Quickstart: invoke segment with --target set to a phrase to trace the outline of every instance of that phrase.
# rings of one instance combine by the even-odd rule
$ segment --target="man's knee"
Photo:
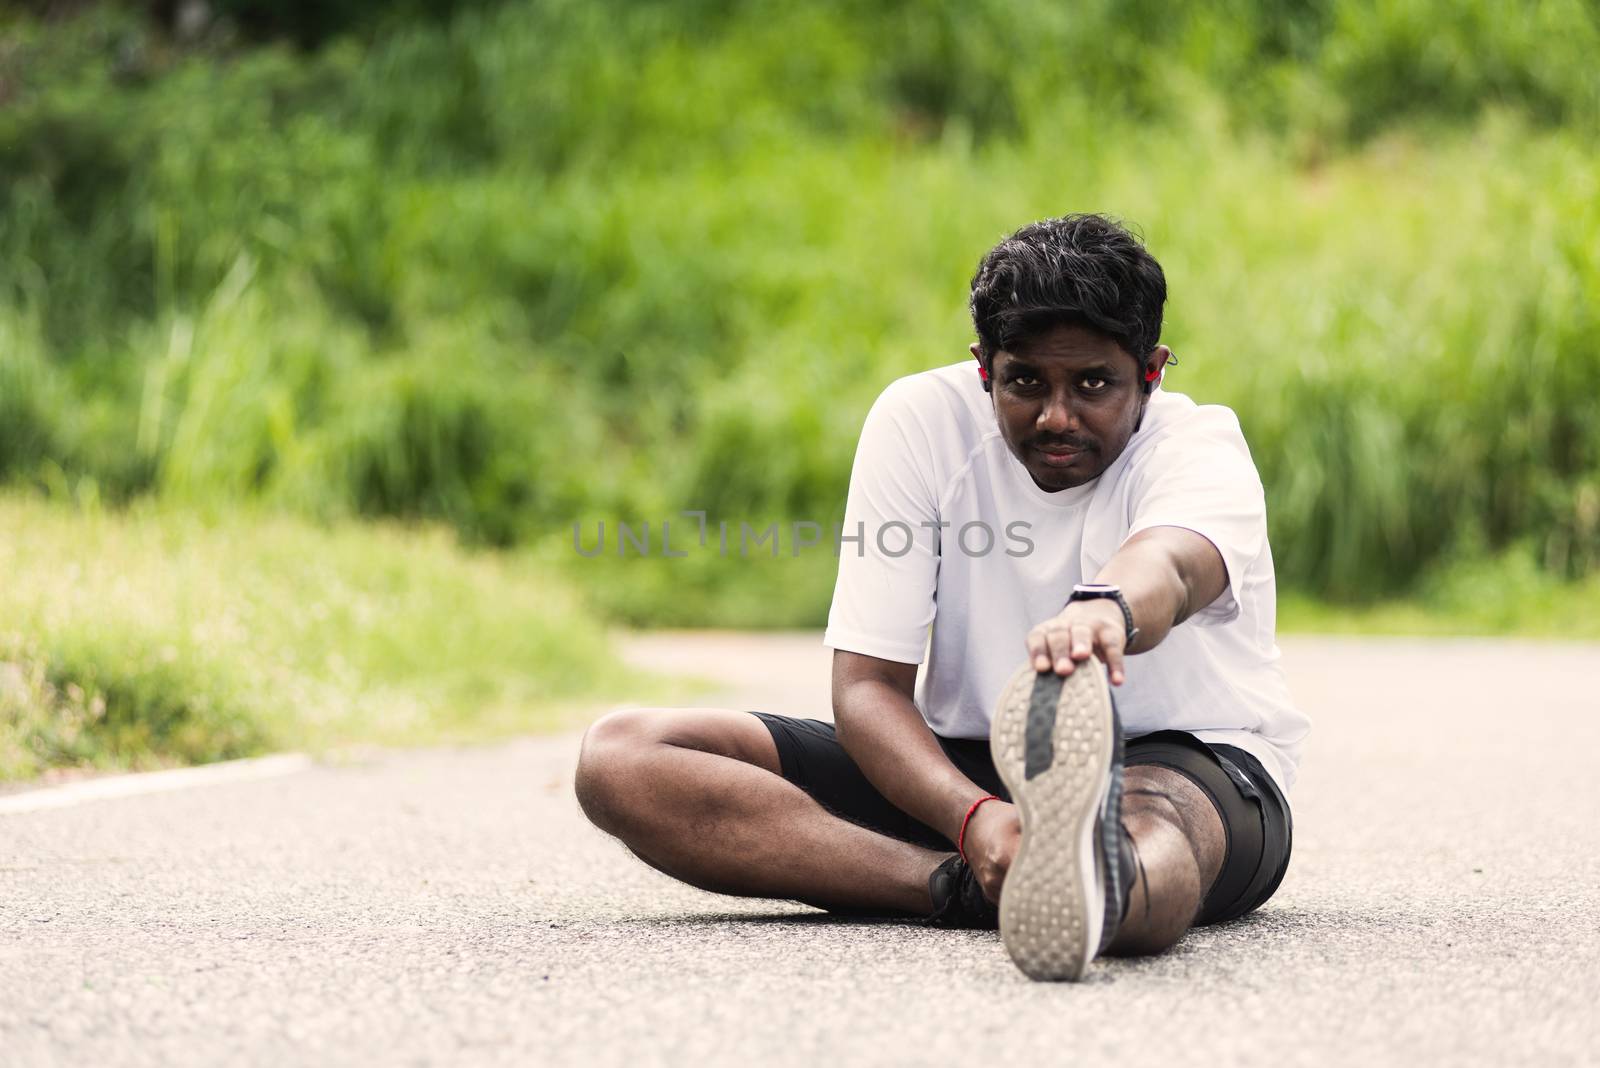
[[[1220,813],[1207,794],[1191,780],[1175,771],[1158,766],[1136,766],[1129,769],[1123,812],[1125,827],[1137,837],[1142,829],[1146,834],[1159,835],[1175,834],[1182,839],[1199,872],[1203,892],[1208,890],[1218,875],[1225,857],[1227,837]]]
[[[1188,830],[1181,802],[1158,788],[1137,785],[1128,790],[1124,797],[1123,825],[1132,839],[1137,867],[1127,915],[1111,951],[1118,955],[1144,955],[1158,953],[1173,945],[1191,925],[1205,887],[1201,883],[1200,862]]]
[[[602,827],[609,826],[629,799],[630,789],[640,787],[639,774],[646,749],[659,741],[649,718],[655,709],[629,709],[609,713],[589,727],[583,738],[574,783],[575,791],[580,805],[591,821]]]
[[[1124,793],[1122,813],[1123,821],[1129,833],[1139,837],[1141,832],[1148,834],[1167,834],[1175,832],[1187,840],[1187,833],[1184,816],[1177,801],[1162,790],[1135,786]]]
[[[1182,814],[1170,800],[1163,798],[1152,798],[1134,806],[1124,806],[1122,825],[1136,843],[1144,842],[1159,843],[1164,853],[1184,853],[1192,857],[1194,853],[1193,844],[1189,838]]]
[[[672,750],[687,750],[734,759],[778,774],[780,765],[776,747],[764,723],[749,713],[707,708],[647,708],[615,711],[599,719],[585,734],[574,781],[579,803],[593,823],[610,830],[634,805],[651,803],[654,769],[660,766],[657,759],[670,756]]]

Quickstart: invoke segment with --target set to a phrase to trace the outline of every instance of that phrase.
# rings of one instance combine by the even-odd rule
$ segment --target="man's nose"
[[[1036,423],[1037,429],[1041,432],[1055,434],[1074,432],[1078,429],[1078,420],[1068,395],[1064,392],[1053,393],[1045,403]]]

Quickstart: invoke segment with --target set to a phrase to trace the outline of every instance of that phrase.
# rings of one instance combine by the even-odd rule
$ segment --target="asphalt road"
[[[0,1065],[424,1064],[747,1064],[1322,1063],[1591,1064],[1600,1058],[1600,646],[1303,640],[1284,643],[1292,682],[1317,725],[1295,802],[1296,856],[1279,895],[1253,918],[1193,934],[1162,958],[1100,964],[1080,986],[1033,985],[1013,969],[994,935],[834,920],[797,905],[734,901],[686,889],[645,868],[583,822],[570,793],[575,736],[527,740],[492,748],[395,754],[268,779],[0,817]],[[725,679],[724,704],[812,714],[826,706],[826,654],[813,636],[663,636],[634,646],[635,658]]]

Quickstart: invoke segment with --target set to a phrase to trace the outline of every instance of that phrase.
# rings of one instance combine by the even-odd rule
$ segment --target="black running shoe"
[[[1089,659],[1064,678],[1025,666],[1014,675],[1000,698],[992,724],[991,748],[996,766],[1020,811],[1023,835],[1003,888],[999,913],[1002,940],[1017,966],[1032,979],[1076,981],[1115,935],[1125,907],[1127,876],[1121,815],[1123,741],[1121,729],[1102,663]]]
[[[999,924],[998,908],[987,899],[971,869],[959,855],[953,854],[932,873],[929,880],[929,887],[934,905],[934,913],[923,921],[930,927],[996,930]]]

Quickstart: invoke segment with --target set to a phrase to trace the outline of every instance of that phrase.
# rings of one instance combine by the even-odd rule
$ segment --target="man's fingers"
[[[1034,670],[1039,672],[1052,671],[1063,676],[1071,675],[1079,663],[1097,655],[1106,665],[1111,682],[1119,686],[1125,678],[1124,656],[1126,641],[1120,623],[1091,616],[1085,619],[1068,622],[1075,615],[1083,616],[1069,611],[1036,627],[1029,632],[1026,641],[1030,662]],[[1069,604],[1069,610],[1081,606]]]
[[[1124,653],[1125,637],[1122,632],[1113,628],[1107,628],[1101,631],[1101,658],[1106,665],[1111,683],[1115,685],[1121,685],[1125,678],[1124,667]]]
[[[1046,632],[1056,673],[1066,676],[1074,672],[1077,662],[1088,660],[1094,653],[1095,642],[1093,629],[1088,623],[1076,623],[1064,628],[1053,628]]]
[[[1052,631],[1052,655],[1054,659],[1054,670],[1063,676],[1071,674],[1075,667],[1074,658],[1074,628],[1061,627]]]
[[[1051,666],[1051,657],[1049,647],[1044,629],[1036,627],[1028,633],[1026,644],[1030,660],[1035,670],[1041,672],[1049,670]]]
[[[992,905],[998,906],[1003,884],[1003,879],[998,878],[980,879],[980,887],[986,900]]]
[[[1044,647],[1043,655],[1034,657],[1034,669],[1041,672],[1053,670],[1060,671],[1063,660],[1070,662],[1070,634],[1066,628],[1053,622],[1040,628]]]

